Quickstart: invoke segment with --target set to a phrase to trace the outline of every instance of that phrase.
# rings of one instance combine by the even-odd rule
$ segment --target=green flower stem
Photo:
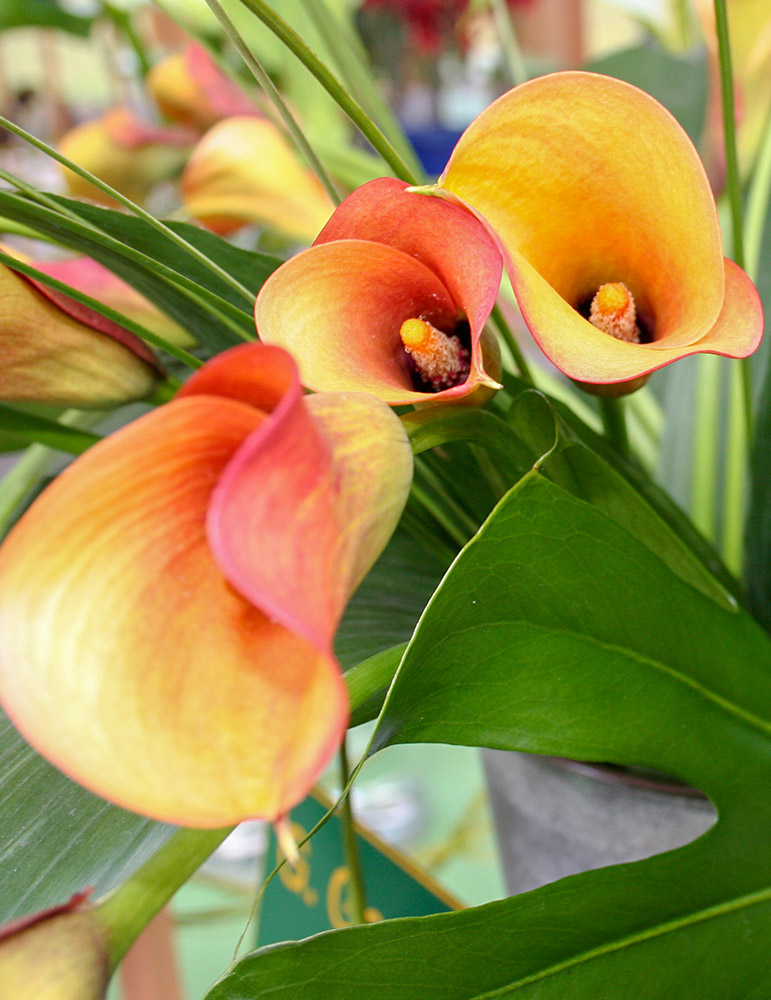
[[[494,20],[502,50],[504,55],[511,79],[514,85],[518,85],[526,81],[528,77],[523,55],[517,39],[509,7],[504,0],[489,0],[489,5],[493,14]]]
[[[403,131],[390,105],[383,97],[374,77],[374,73],[359,38],[337,12],[332,10],[327,1],[308,4],[308,12],[339,68],[348,90],[387,138],[416,177],[425,178],[423,169]]]
[[[102,0],[102,6],[113,22],[118,31],[123,35],[136,56],[142,78],[146,76],[151,67],[151,61],[148,56],[141,38],[134,27],[131,15],[126,11]]]
[[[716,497],[718,468],[717,447],[720,419],[719,406],[722,371],[724,367],[718,357],[711,355],[700,355],[696,362],[698,366],[691,473],[692,479],[690,513],[695,525],[707,539],[714,540],[716,531]]]
[[[0,262],[12,269],[35,279],[61,292],[117,323],[147,342],[165,351],[191,368],[198,368],[203,364],[198,358],[164,339],[151,331],[96,299],[9,255],[0,250]]]
[[[534,378],[517,341],[497,302],[492,310],[491,317],[500,335],[512,356],[521,378],[534,385]]]
[[[239,2],[253,13],[283,42],[322,85],[394,172],[395,176],[411,184],[416,183],[416,176],[392,144],[324,63],[315,54],[295,31],[263,0],[239,0]]]
[[[757,281],[765,225],[771,190],[771,113],[769,115],[755,165],[747,202],[745,238],[745,256],[746,272],[753,281]]]
[[[607,437],[614,445],[619,453],[627,458],[630,453],[623,399],[619,398],[613,398],[599,397],[599,403],[603,426]]]
[[[733,364],[729,369],[729,399],[728,430],[726,443],[724,504],[722,524],[721,551],[726,567],[737,576],[741,575],[743,552],[744,520],[747,491],[747,476],[748,472],[746,459],[748,446],[743,408],[743,389],[740,371]]]
[[[274,106],[295,144],[306,159],[334,204],[338,204],[342,200],[341,195],[312,146],[269,75],[255,55],[251,51],[218,0],[206,0],[207,4],[218,19],[225,33],[237,50],[243,61]]]
[[[341,800],[340,815],[342,826],[344,855],[350,878],[350,897],[353,921],[359,924],[366,923],[366,893],[360,856],[357,843],[354,817],[350,793]],[[341,787],[346,789],[350,780],[350,770],[345,737],[341,744],[339,755]]]
[[[114,969],[144,928],[178,890],[223,841],[233,828],[229,827],[215,830],[180,829],[143,865],[129,878],[98,903],[97,916],[108,932],[111,964]]]
[[[714,0],[715,21],[717,37],[722,104],[722,113],[728,196],[731,212],[732,228],[733,258],[740,267],[745,267],[743,220],[743,196],[737,149],[736,126],[733,73],[726,0]],[[742,370],[742,379],[745,418],[747,426],[747,442],[751,441],[753,434],[753,401],[751,359],[747,358],[738,362]]]
[[[61,154],[57,150],[6,118],[0,115],[0,125],[61,164],[105,193],[161,233],[234,289],[250,304],[254,301],[254,294],[223,268],[161,221],[91,173]],[[55,202],[58,212],[77,218],[83,224],[96,231],[102,232],[91,223]],[[29,190],[29,186],[24,186],[28,193],[39,196],[39,192]],[[11,182],[20,187],[17,179]]]
[[[344,679],[348,692],[351,709],[354,710],[364,703],[370,698],[388,686],[400,661],[407,644],[403,643],[380,652],[361,662],[344,673]]]
[[[733,248],[734,258],[739,267],[744,267],[743,252],[743,217],[742,194],[737,151],[732,61],[726,5],[726,0],[714,0],[715,21],[717,34],[722,105],[722,118],[723,122],[728,194],[730,203],[733,232]]]

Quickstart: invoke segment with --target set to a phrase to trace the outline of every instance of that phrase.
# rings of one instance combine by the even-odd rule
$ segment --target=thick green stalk
[[[523,55],[517,39],[510,10],[505,0],[489,0],[502,50],[504,55],[511,79],[514,85],[518,85],[526,81],[528,77]]]
[[[344,854],[349,874],[350,901],[353,921],[358,924],[366,923],[366,893],[360,856],[357,843],[354,817],[350,793],[342,798],[340,816],[342,825]],[[346,742],[344,737],[339,753],[341,788],[347,788],[350,778],[350,770],[347,753]]]
[[[220,22],[224,32],[237,50],[243,61],[274,106],[295,144],[303,155],[334,203],[339,205],[341,195],[290,109],[265,69],[238,32],[235,26],[218,0],[206,0],[207,4]]]
[[[724,506],[722,523],[721,554],[728,569],[738,577],[742,574],[742,565],[745,509],[747,485],[747,465],[746,458],[748,447],[742,401],[743,393],[740,373],[734,365],[730,369],[728,425],[726,442]]]
[[[222,842],[233,828],[229,827],[215,830],[180,829],[143,865],[128,879],[110,893],[98,904],[97,915],[108,931],[110,956],[113,968],[119,963],[141,931]]]
[[[424,177],[423,169],[404,133],[392,109],[381,93],[359,38],[337,12],[332,10],[326,1],[308,4],[308,11],[341,72],[343,80],[351,94],[380,129],[408,166],[417,177]]]
[[[239,2],[257,16],[294,54],[321,84],[398,177],[410,184],[417,182],[413,172],[387,138],[329,69],[307,45],[294,29],[263,0],[239,0]]]
[[[623,400],[619,398],[613,398],[599,397],[600,412],[606,436],[614,445],[619,453],[625,457],[629,456],[629,443],[627,431]]]
[[[726,0],[714,0],[715,21],[718,44],[719,67],[721,84],[722,114],[728,197],[731,209],[733,258],[740,267],[744,267],[743,196],[737,149],[734,84]],[[745,418],[747,425],[747,440],[752,441],[753,425],[753,415],[751,359],[744,359],[738,363],[742,370]]]
[[[493,308],[491,315],[492,320],[512,356],[514,362],[517,367],[520,378],[534,385],[534,378],[515,337],[497,302]]]
[[[719,404],[723,366],[720,359],[712,355],[701,355],[696,362],[698,366],[694,423],[694,437],[691,455],[691,498],[690,511],[694,524],[707,539],[714,540],[716,532],[716,501],[718,466],[718,439],[720,423]]]

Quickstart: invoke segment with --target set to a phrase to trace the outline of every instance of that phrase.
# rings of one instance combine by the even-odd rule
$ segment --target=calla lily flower
[[[33,746],[73,778],[112,801],[152,817],[196,827],[220,827],[248,818],[278,819],[306,795],[340,741],[347,719],[347,698],[331,643],[347,600],[389,538],[405,502],[411,478],[412,456],[399,419],[379,400],[360,394],[303,395],[292,358],[280,349],[249,343],[218,356],[194,375],[177,398],[103,440],[64,471],[25,513],[0,550],[0,696],[10,717]]]
[[[0,399],[15,402],[32,402],[83,408],[106,408],[149,396],[163,372],[144,342],[119,325],[75,301],[32,282],[4,265],[0,265],[0,294],[4,311],[0,320]]]
[[[101,1000],[105,996],[111,971],[110,966],[107,928],[100,923],[95,910],[87,904],[88,892],[76,894],[68,903],[15,921],[0,928],[0,995],[15,1000]]]
[[[204,131],[223,119],[239,115],[258,114],[258,109],[245,93],[220,70],[205,49],[197,44],[190,44],[182,52],[169,55],[152,67],[145,80],[148,90],[165,116],[181,124]]]
[[[62,137],[58,146],[61,153],[102,180],[133,201],[142,203],[154,185],[180,168],[196,138],[195,133],[175,128],[161,128],[144,122],[126,106],[111,109],[96,119],[76,126]],[[70,194],[114,207],[116,201],[69,169],[61,168]]]
[[[218,123],[203,136],[186,164],[181,183],[184,206],[189,215],[217,233],[227,234],[249,223],[266,225],[305,243],[310,242],[333,212],[332,202],[313,173],[302,164],[294,150],[276,127],[268,119],[251,116],[237,116]]]
[[[713,198],[700,160],[683,130],[654,99],[628,84],[598,75],[569,71],[546,76],[517,87],[493,103],[469,126],[457,145],[434,193],[462,202],[484,219],[501,243],[518,303],[529,329],[548,358],[573,380],[597,386],[617,386],[600,392],[620,394],[635,387],[634,381],[686,355],[703,352],[743,358],[756,348],[762,333],[762,314],[756,290],[742,270],[723,257],[720,232]]]
[[[312,247],[294,257],[272,274],[258,295],[255,313],[258,334],[263,341],[282,345],[296,355],[304,385],[316,390],[360,389],[394,405],[435,401],[457,401],[497,387],[498,364],[497,345],[483,331],[499,289],[502,268],[501,255],[490,236],[470,212],[450,204],[408,192],[402,181],[383,177],[355,190],[339,207]]]

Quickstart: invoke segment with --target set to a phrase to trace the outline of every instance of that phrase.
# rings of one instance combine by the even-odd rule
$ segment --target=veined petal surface
[[[66,311],[38,290],[38,286],[0,264],[0,295],[2,314],[0,321],[0,399],[18,402],[36,402],[75,407],[108,407],[148,396],[157,381],[159,368],[148,348],[125,329],[71,300]]]
[[[547,356],[573,379],[595,383],[627,381],[697,350],[714,350],[741,357],[755,349],[760,333],[753,304],[735,316],[741,323],[730,338],[698,347],[717,323],[724,303],[725,277],[720,233],[712,195],[699,158],[680,126],[654,99],[626,83],[593,74],[569,72],[538,78],[510,91],[479,116],[461,138],[439,182],[439,190],[460,199],[482,217],[501,241],[517,297],[529,328]],[[624,343],[595,329],[583,315],[599,286],[622,281],[633,294],[641,327],[650,334],[651,343]]]
[[[281,350],[253,344],[226,353],[196,375],[188,393],[102,441],[57,478],[20,521],[0,551],[0,694],[9,714],[34,746],[78,781],[122,805],[165,820],[199,826],[219,826],[252,816],[276,818],[304,796],[337,745],[347,717],[346,698],[336,663],[329,652],[331,632],[349,592],[379,552],[399,514],[409,480],[411,457],[397,418],[382,404],[357,397],[321,397],[310,404],[301,396],[293,364]],[[262,384],[252,391],[247,374],[259,358],[263,364]]]

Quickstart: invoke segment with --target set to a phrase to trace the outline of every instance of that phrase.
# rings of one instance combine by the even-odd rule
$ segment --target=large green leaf
[[[173,832],[173,828],[130,813],[109,804],[76,785],[37,755],[18,734],[4,715],[0,713],[0,889],[0,924],[24,913],[33,912],[66,900],[73,892],[92,886],[99,895],[125,878],[153,853]]]
[[[397,921],[336,932],[249,955],[209,992],[207,1000],[279,1000],[284,997],[390,1000],[489,1000],[513,996],[543,1000],[662,1000],[757,1000],[771,996],[768,944],[771,931],[771,852],[767,849],[771,809],[771,642],[747,614],[725,610],[679,577],[611,517],[533,472],[507,495],[453,565],[428,606],[408,648],[384,710],[375,745],[431,741],[489,746],[656,768],[704,789],[717,807],[719,822],[694,844],[650,859],[574,876],[522,896],[454,914]]]
[[[82,221],[74,220],[44,205],[8,191],[0,191],[0,215],[30,227],[48,238],[94,258],[124,279],[171,316],[212,353],[255,336],[252,305],[229,284],[183,248],[143,219],[112,210],[60,197],[53,198],[57,204],[81,217]],[[281,262],[278,258],[243,250],[208,232],[192,225],[171,221],[167,226],[238,280],[255,295],[269,275]],[[181,286],[207,294],[214,305],[219,304],[235,322],[242,335],[216,321],[208,310],[183,292]]]

